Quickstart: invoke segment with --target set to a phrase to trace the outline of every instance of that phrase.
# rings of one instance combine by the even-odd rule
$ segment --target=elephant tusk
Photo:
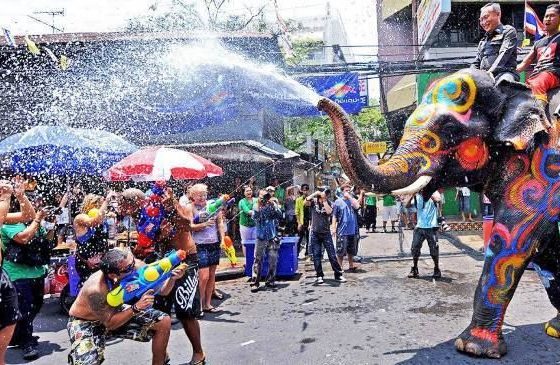
[[[417,180],[410,185],[404,188],[395,190],[392,191],[392,194],[397,195],[411,195],[416,193],[425,187],[432,180],[432,176],[420,176]]]

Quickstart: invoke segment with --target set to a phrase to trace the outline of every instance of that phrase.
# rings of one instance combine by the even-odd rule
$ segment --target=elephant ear
[[[525,150],[533,140],[535,134],[544,130],[548,120],[544,111],[537,101],[532,95],[531,91],[525,84],[503,80],[496,86],[505,98],[503,99],[501,114],[493,134],[496,141],[512,144],[516,150]]]

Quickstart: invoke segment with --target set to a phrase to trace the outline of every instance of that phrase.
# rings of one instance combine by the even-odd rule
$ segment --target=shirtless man
[[[172,192],[167,190],[164,203],[169,207],[165,210],[174,209],[177,213],[172,215],[168,225],[161,226],[161,232],[158,238],[159,255],[163,257],[170,249],[184,250],[188,254],[184,261],[188,266],[186,273],[181,279],[176,281],[175,285],[167,296],[156,295],[155,308],[169,314],[174,305],[177,319],[179,319],[194,351],[189,365],[205,365],[205,355],[201,343],[200,327],[197,319],[201,314],[200,294],[198,288],[198,258],[195,244],[192,238],[190,224],[193,218],[192,210],[188,210],[174,199]],[[120,205],[121,213],[137,217],[145,198],[143,192],[137,189],[127,189],[122,194]]]
[[[171,322],[170,318],[167,314],[152,308],[154,300],[154,290],[147,291],[133,306],[123,305],[118,308],[109,307],[106,300],[107,293],[119,284],[121,280],[143,264],[141,261],[135,260],[131,252],[112,249],[103,256],[100,270],[92,274],[84,284],[69,312],[69,319],[67,328],[71,343],[71,347],[68,359],[70,365],[94,365],[101,364],[104,360],[105,339],[110,336],[144,342],[152,341],[152,365],[162,365],[167,363],[166,350],[170,334]],[[163,285],[160,292],[165,295],[171,291],[176,280],[183,276],[185,269],[175,268],[172,276]]]

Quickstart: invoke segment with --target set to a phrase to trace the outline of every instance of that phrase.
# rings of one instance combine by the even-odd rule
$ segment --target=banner
[[[13,47],[17,47],[17,45],[15,39],[9,30],[5,28],[2,28],[3,33],[7,43],[11,46]]]
[[[364,106],[368,104],[367,96],[360,92],[360,82],[358,78],[358,73],[352,72],[326,76],[316,76],[300,78],[296,79],[301,83],[315,90],[320,95],[328,98],[338,103],[349,114],[358,114]],[[316,108],[312,115],[318,114]]]

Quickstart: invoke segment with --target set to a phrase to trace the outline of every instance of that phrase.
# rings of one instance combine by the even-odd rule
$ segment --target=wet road
[[[280,281],[278,290],[250,293],[245,279],[221,282],[217,286],[228,295],[220,306],[222,313],[208,316],[201,322],[203,341],[209,364],[386,364],[510,364],[517,363],[550,364],[560,361],[560,342],[543,334],[543,323],[556,315],[535,272],[526,272],[507,313],[504,330],[509,352],[501,361],[474,359],[457,353],[453,347],[454,338],[470,323],[473,295],[482,265],[482,255],[459,242],[440,239],[442,279],[436,282],[431,279],[432,263],[428,255],[420,261],[420,279],[406,279],[410,266],[409,250],[412,231],[406,231],[401,253],[397,234],[369,234],[362,242],[360,250],[365,259],[360,272],[346,274],[348,282],[341,285],[334,281],[327,261],[323,263],[327,273],[325,284],[315,285],[312,263],[300,262],[300,277],[290,281]],[[46,355],[30,364],[63,364],[66,360],[68,341],[65,328],[66,320],[58,311],[56,303],[47,304],[37,323],[37,333],[40,337],[40,350]],[[125,341],[109,345],[106,352],[106,364],[150,364],[150,345]],[[179,325],[172,332],[169,348],[172,364],[186,364],[191,356],[190,346]],[[18,350],[9,350],[7,359],[10,364],[24,363]]]

